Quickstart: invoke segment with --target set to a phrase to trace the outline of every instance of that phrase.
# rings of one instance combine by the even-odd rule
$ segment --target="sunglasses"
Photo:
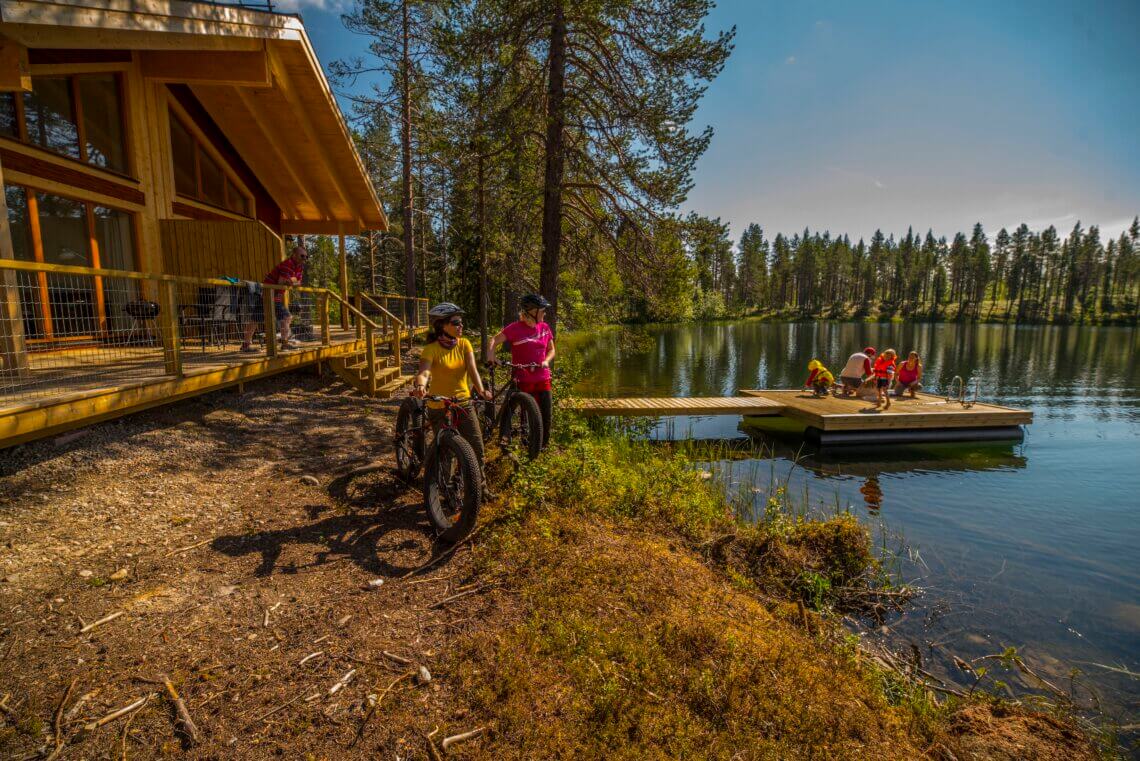
[[[462,319],[453,319],[449,321],[450,325],[457,327],[462,327],[464,323]]]

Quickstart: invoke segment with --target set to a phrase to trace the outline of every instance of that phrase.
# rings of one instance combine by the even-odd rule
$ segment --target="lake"
[[[819,358],[837,375],[849,354],[867,345],[923,355],[926,391],[945,392],[954,376],[980,381],[980,400],[1032,409],[1035,417],[1021,444],[874,446],[817,452],[793,434],[756,430],[737,417],[663,418],[651,432],[655,438],[741,439],[753,454],[712,464],[723,486],[735,493],[748,486],[760,505],[772,490],[783,485],[792,499],[821,512],[849,509],[872,527],[877,542],[891,549],[899,576],[923,589],[921,596],[874,633],[898,648],[917,646],[925,668],[961,683],[973,682],[953,666],[953,655],[969,660],[1015,647],[1030,667],[1089,706],[1099,701],[1108,716],[1127,726],[1140,717],[1140,681],[1117,668],[1140,675],[1140,361],[1140,329],[1108,327],[742,321],[738,322],[621,328],[567,336],[559,351],[580,353],[587,373],[575,389],[582,396],[676,396],[731,395],[741,388],[796,388],[803,384],[811,358]],[[995,676],[1019,690],[1028,682],[991,664]]]

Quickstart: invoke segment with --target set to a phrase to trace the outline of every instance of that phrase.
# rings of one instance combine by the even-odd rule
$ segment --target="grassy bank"
[[[450,665],[481,722],[496,728],[481,747],[490,757],[723,758],[859,757],[1024,758],[1095,758],[1097,748],[1067,718],[977,696],[947,700],[862,656],[857,641],[819,611],[857,606],[879,582],[868,533],[849,515],[813,521],[769,509],[766,520],[748,527],[735,521],[724,498],[680,455],[622,441],[581,438],[524,469],[495,510],[478,573],[511,589],[516,602],[509,625],[486,629],[459,643]]]

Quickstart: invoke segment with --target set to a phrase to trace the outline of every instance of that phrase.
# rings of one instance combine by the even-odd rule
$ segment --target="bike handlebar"
[[[535,363],[535,362],[519,364],[498,360],[491,360],[486,364],[491,367],[508,367],[515,369],[535,370],[541,367],[541,363]]]

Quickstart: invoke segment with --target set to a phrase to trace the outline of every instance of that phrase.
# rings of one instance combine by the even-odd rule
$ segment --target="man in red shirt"
[[[292,249],[291,256],[278,264],[263,278],[263,283],[273,285],[300,285],[303,278],[304,266],[308,256],[307,250],[301,244]],[[281,336],[280,349],[292,349],[297,347],[290,340],[292,336],[290,327],[292,316],[284,304],[284,294],[282,290],[274,289],[273,294],[276,315]],[[253,335],[258,324],[264,324],[264,306],[262,300],[256,298],[249,321],[244,326],[243,342],[240,351],[244,353],[257,352],[250,346]]]

